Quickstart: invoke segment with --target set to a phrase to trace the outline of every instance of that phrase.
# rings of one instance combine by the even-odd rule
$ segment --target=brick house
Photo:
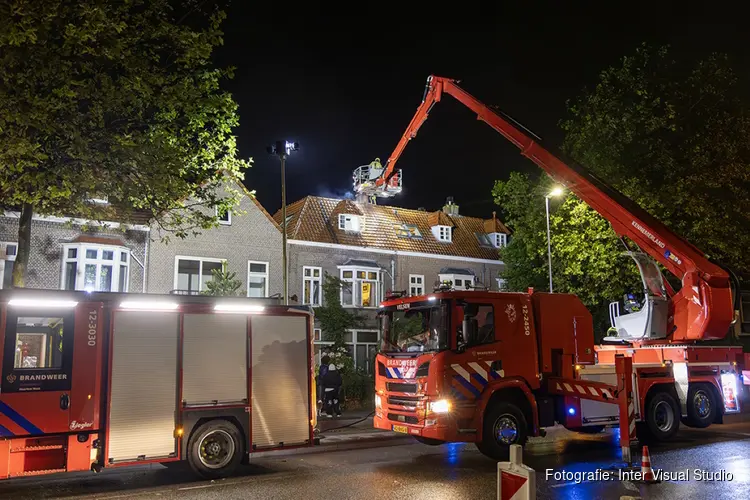
[[[237,278],[243,282],[242,290],[250,297],[266,297],[283,293],[281,255],[282,241],[281,228],[255,198],[239,183],[238,188],[243,195],[236,210],[232,213],[228,213],[222,218],[218,227],[184,239],[172,238],[168,244],[153,242],[149,253],[148,272],[148,292],[153,293],[166,293],[195,294],[205,290],[205,283],[212,278],[211,269],[221,269],[222,261],[226,261],[229,271],[235,272]],[[153,234],[157,233],[157,226],[152,226]]]
[[[309,196],[287,206],[287,215],[289,250],[289,295],[297,294],[302,304],[322,305],[321,286],[325,273],[337,276],[349,285],[341,290],[340,299],[343,306],[357,310],[365,319],[362,327],[350,332],[346,339],[357,366],[369,371],[379,340],[379,329],[376,316],[377,307],[387,290],[403,290],[413,295],[431,292],[437,281],[451,280],[458,289],[478,287],[498,290],[501,285],[498,275],[504,264],[499,260],[498,249],[506,244],[509,231],[495,216],[485,219],[462,216],[450,198],[441,211],[432,212],[328,198]],[[315,333],[317,358],[328,343],[318,327]],[[281,215],[278,211],[274,217],[281,224]]]
[[[211,279],[211,269],[220,268],[225,259],[230,271],[234,271],[243,283],[242,289],[250,296],[270,296],[281,292],[281,231],[279,226],[253,196],[240,186],[242,197],[235,213],[227,213],[218,227],[184,239],[174,238],[168,243],[161,242],[157,228],[146,212],[137,212],[128,225],[119,221],[95,222],[67,217],[50,217],[34,216],[32,220],[31,243],[27,283],[27,288],[162,293],[198,293],[205,288],[205,282]],[[19,213],[5,211],[0,218],[0,287],[10,287],[17,246]]]
[[[138,292],[145,291],[145,266],[149,235],[148,216],[137,212],[128,225],[119,221],[97,222],[69,217],[51,217],[34,215],[32,219],[30,252],[26,286],[32,288],[75,290],[133,291]],[[11,284],[12,271],[17,251],[18,228],[20,213],[5,210],[0,218],[0,275],[3,279],[0,288],[8,288]]]

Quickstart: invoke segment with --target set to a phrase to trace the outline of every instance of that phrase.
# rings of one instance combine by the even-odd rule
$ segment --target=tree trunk
[[[16,258],[13,269],[12,280],[12,284],[14,288],[18,287],[22,288],[25,287],[26,281],[31,241],[31,227],[33,211],[33,205],[25,203],[22,208],[19,221],[18,240],[18,244]]]

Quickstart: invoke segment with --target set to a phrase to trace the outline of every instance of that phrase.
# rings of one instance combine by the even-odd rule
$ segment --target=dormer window
[[[403,224],[395,226],[397,236],[401,238],[419,239],[423,238],[417,226],[409,224]]]
[[[499,233],[491,233],[488,235],[492,244],[496,248],[501,248],[507,246],[507,235],[504,233]]]
[[[452,240],[452,228],[449,226],[442,225],[438,225],[432,227],[433,234],[438,241],[450,243]]]
[[[339,223],[338,225],[339,229],[346,231],[359,232],[360,230],[360,217],[356,215],[348,214],[339,214]]]

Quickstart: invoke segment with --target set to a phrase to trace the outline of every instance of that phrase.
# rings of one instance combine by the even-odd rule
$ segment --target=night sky
[[[742,33],[742,23],[731,24],[731,13],[710,7],[717,14],[653,7],[638,9],[630,1],[623,10],[593,6],[593,2],[572,9],[567,1],[556,7],[550,2],[515,2],[513,6],[477,9],[461,3],[421,3],[422,13],[413,8],[372,10],[371,4],[353,5],[349,10],[308,7],[307,11],[291,5],[234,0],[227,10],[225,44],[216,54],[216,64],[237,66],[236,77],[225,85],[239,103],[241,124],[237,131],[240,156],[254,158],[254,166],[246,173],[246,184],[272,214],[281,205],[279,161],[266,153],[266,146],[278,139],[297,140],[302,148],[287,161],[287,198],[290,203],[307,195],[344,196],[351,190],[351,171],[379,156],[384,163],[407,126],[421,100],[427,76],[432,73],[461,80],[461,86],[485,103],[495,105],[541,137],[544,145],[556,152],[562,136],[557,123],[565,116],[565,100],[577,95],[584,86],[593,86],[600,71],[634,50],[640,42],[669,43],[679,52],[725,51],[734,57],[737,69],[748,68],[750,36]],[[517,150],[448,95],[434,109],[416,139],[410,143],[398,164],[403,170],[404,193],[387,204],[432,210],[440,208],[448,196],[453,196],[464,214],[490,218],[493,205],[490,194],[494,179],[505,179],[512,170],[536,172],[538,168],[520,156]],[[450,10],[450,5],[466,5],[463,9]]]

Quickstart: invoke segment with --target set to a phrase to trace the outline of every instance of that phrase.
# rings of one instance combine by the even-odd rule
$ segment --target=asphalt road
[[[106,471],[98,475],[87,473],[6,481],[0,484],[0,497],[14,500],[55,498],[142,499],[177,499],[224,500],[253,498],[272,499],[387,499],[400,498],[440,500],[445,499],[494,499],[496,488],[496,464],[479,454],[473,445],[449,445],[430,447],[406,440],[390,441],[387,446],[356,450],[323,452],[301,455],[269,456],[258,458],[237,477],[213,482],[195,480],[187,469],[167,469],[157,465]],[[590,436],[554,431],[546,438],[531,442],[524,454],[524,462],[537,470],[537,498],[592,499],[618,499],[625,497],[656,499],[750,499],[750,422],[740,422],[703,430],[683,429],[676,440],[666,445],[650,445],[653,468],[672,472],[697,469],[709,472],[725,471],[724,480],[704,481],[665,481],[659,484],[644,485],[620,480],[576,482],[548,477],[547,470],[559,473],[592,472],[618,465],[618,450],[613,432]]]

